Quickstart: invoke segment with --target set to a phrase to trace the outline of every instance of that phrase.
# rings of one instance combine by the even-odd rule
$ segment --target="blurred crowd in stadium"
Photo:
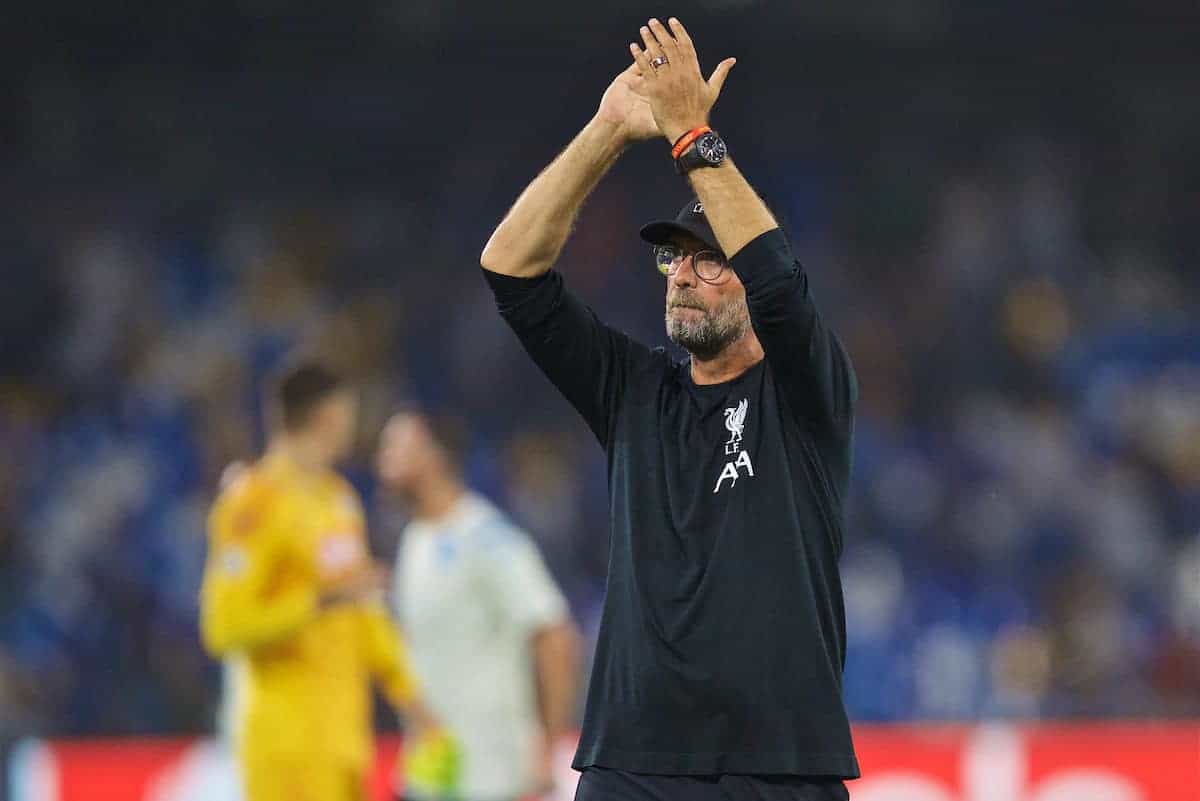
[[[275,75],[234,86],[222,75],[176,65],[171,78],[91,84],[67,71],[30,79],[24,157],[11,171],[4,292],[1,296],[0,450],[0,735],[203,731],[211,726],[219,674],[198,647],[196,620],[206,509],[223,466],[252,456],[262,440],[257,382],[296,345],[332,355],[365,391],[367,419],[349,474],[368,499],[377,554],[390,559],[404,512],[374,490],[371,462],[380,423],[402,399],[461,414],[475,429],[468,476],[537,537],[585,632],[595,630],[607,559],[605,465],[584,427],[529,365],[495,313],[477,267],[478,250],[525,176],[553,156],[552,146],[590,113],[608,75],[623,66],[621,41],[551,77],[512,53],[509,74],[525,86],[546,85],[554,110],[481,89],[479,99],[429,97],[400,78],[323,77],[316,87]],[[814,50],[814,73],[783,82],[742,54],[715,119],[737,160],[786,223],[855,362],[862,387],[844,568],[850,644],[846,672],[847,705],[857,720],[1200,714],[1200,269],[1200,217],[1181,177],[1195,170],[1200,115],[1181,109],[1182,86],[1159,80],[1153,64],[1136,71],[1092,60],[1047,77],[1034,66],[997,64],[966,73],[925,61],[852,72],[837,89],[822,84],[838,62]],[[661,280],[635,235],[639,222],[672,211],[686,198],[664,155],[648,144],[603,185],[583,215],[563,266],[570,282],[604,317],[648,341],[663,342]],[[415,131],[389,100],[447,115],[468,101],[488,130]]]

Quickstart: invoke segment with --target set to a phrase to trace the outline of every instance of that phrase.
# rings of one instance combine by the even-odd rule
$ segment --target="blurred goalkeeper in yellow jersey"
[[[234,687],[234,742],[247,801],[359,801],[365,798],[365,778],[373,757],[371,685],[374,681],[409,724],[414,753],[449,785],[453,784],[453,749],[418,698],[406,656],[382,600],[383,573],[369,558],[360,501],[351,485],[332,469],[354,441],[358,397],[334,372],[317,363],[297,363],[280,376],[272,389],[273,433],[264,457],[228,482],[214,506],[209,520],[209,548],[201,598],[201,630],[209,653],[230,661]]]

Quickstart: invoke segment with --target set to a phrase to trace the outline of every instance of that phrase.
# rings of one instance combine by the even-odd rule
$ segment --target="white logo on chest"
[[[744,398],[739,402],[737,406],[724,409],[725,425],[729,432],[730,436],[724,447],[726,455],[736,455],[735,459],[726,463],[721,471],[712,494],[717,494],[726,478],[730,480],[730,486],[735,485],[740,475],[739,469],[745,468],[748,475],[754,477],[754,471],[749,453],[740,449],[741,445],[748,408],[748,400]]]

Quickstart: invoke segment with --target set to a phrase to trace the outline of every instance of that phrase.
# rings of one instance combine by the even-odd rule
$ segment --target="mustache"
[[[691,296],[686,294],[680,293],[680,294],[668,300],[668,308],[689,308],[708,312],[708,308],[700,303]]]

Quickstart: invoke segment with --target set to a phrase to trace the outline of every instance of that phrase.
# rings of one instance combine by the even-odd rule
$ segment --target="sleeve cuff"
[[[499,313],[517,331],[527,330],[541,324],[558,306],[563,290],[562,278],[553,269],[541,275],[529,278],[510,276],[492,272],[483,268],[484,277],[493,293]]]
[[[516,296],[521,296],[537,288],[550,278],[551,270],[530,278],[512,276],[494,272],[480,267],[485,279],[498,300],[510,299]]]
[[[791,273],[794,268],[794,260],[787,237],[780,228],[776,227],[759,235],[730,258],[730,265],[748,290],[753,285],[765,278],[782,273]]]

